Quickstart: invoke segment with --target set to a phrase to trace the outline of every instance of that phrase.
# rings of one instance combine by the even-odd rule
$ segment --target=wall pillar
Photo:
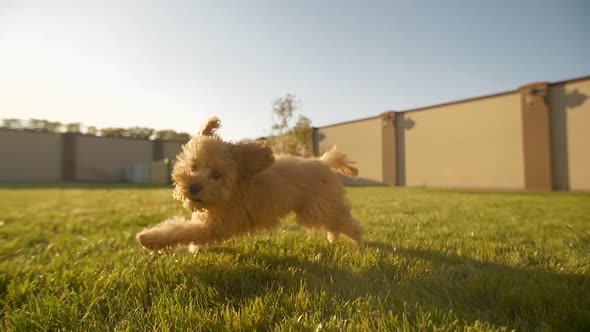
[[[313,155],[314,157],[318,157],[319,155],[319,128],[315,127],[312,127],[312,145]]]
[[[395,132],[396,136],[396,182],[397,186],[405,186],[406,182],[406,176],[405,153],[405,133],[406,129],[405,124],[404,113],[399,112],[395,114],[395,124],[396,128]]]
[[[397,184],[396,145],[396,114],[392,111],[381,114],[382,128],[382,166],[383,172],[382,179],[383,183],[389,186],[396,186]]]
[[[539,191],[552,191],[551,152],[550,119],[548,97],[548,92],[549,84],[546,82],[527,84],[519,89],[521,97],[522,130],[523,140],[524,171],[525,189]]]
[[[162,140],[158,139],[157,139],[153,141],[153,161],[156,161],[164,159],[163,142]]]
[[[76,141],[77,135],[70,133],[65,133],[61,135],[61,181],[76,181]]]

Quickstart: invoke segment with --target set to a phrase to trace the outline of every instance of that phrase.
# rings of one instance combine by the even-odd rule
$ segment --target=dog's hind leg
[[[302,226],[307,228],[316,229],[327,231],[327,240],[332,243],[336,241],[341,233],[355,241],[361,246],[363,246],[363,234],[361,226],[359,222],[350,215],[350,208],[346,205],[331,206],[331,208],[327,208],[315,202],[315,204],[311,205],[306,209],[302,209],[297,212],[297,223]]]

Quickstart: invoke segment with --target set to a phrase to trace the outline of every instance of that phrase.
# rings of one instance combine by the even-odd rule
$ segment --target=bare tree
[[[298,119],[294,126],[291,130],[290,133],[293,138],[295,145],[291,149],[296,151],[296,154],[301,156],[308,157],[313,154],[313,139],[312,141],[313,130],[311,126],[311,120],[303,115],[299,115]]]
[[[288,94],[284,97],[275,99],[273,103],[273,121],[271,135],[267,140],[274,149],[279,153],[310,157],[312,153],[311,141],[312,135],[311,120],[303,115],[299,114],[297,120],[292,127],[291,123],[300,106],[300,103],[293,94]]]

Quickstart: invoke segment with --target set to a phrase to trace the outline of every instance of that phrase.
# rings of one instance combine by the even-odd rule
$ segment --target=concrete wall
[[[163,158],[167,158],[172,160],[176,160],[176,155],[181,152],[184,142],[162,142],[163,148]]]
[[[51,134],[27,132],[22,132],[0,129],[0,174],[0,181],[22,181],[26,182],[33,181],[59,181],[61,178],[61,136],[56,134]]]
[[[84,136],[78,136],[76,140],[76,145],[75,149],[76,153],[76,179],[82,181],[121,181],[121,175],[120,170],[132,164],[149,161],[153,160],[153,142],[148,140],[140,140],[117,138],[108,138]]]
[[[319,151],[320,155],[331,148],[336,145],[339,150],[347,154],[351,160],[357,161],[356,165],[359,170],[359,174],[358,179],[353,183],[347,180],[347,183],[354,184],[381,184],[383,181],[383,170],[382,166],[383,162],[382,147],[382,125],[380,117],[379,117],[318,128],[317,137],[319,144]]]
[[[423,110],[412,111],[404,113],[405,129],[405,183],[409,186],[449,187],[464,188],[524,189],[524,176],[521,105],[519,92],[500,95],[434,107]]]
[[[182,148],[182,142],[175,142],[96,137],[73,134],[53,134],[0,129],[0,181],[4,182],[59,181],[125,181],[125,169],[138,164],[151,165],[156,157],[169,159],[173,161]],[[167,181],[169,171],[156,162],[154,168],[145,168],[157,171],[155,175],[151,175],[151,183],[162,183]],[[160,150],[155,146],[160,143]]]
[[[590,78],[579,80],[552,85],[549,90],[549,99],[551,114],[551,138],[553,182],[555,190],[581,190],[586,191],[590,190]]]
[[[355,179],[344,179],[346,184],[361,185],[396,185],[462,188],[533,190],[569,190],[590,191],[590,76],[556,83],[536,82],[520,87],[517,91],[472,99],[403,112],[386,112],[378,116],[314,129],[314,153],[320,154],[335,146],[358,163],[359,177]],[[173,142],[94,137],[74,134],[50,134],[0,129],[0,181],[121,181],[125,167],[169,158],[173,163],[182,146],[183,142]],[[152,181],[160,183],[167,174],[157,165],[157,178]]]
[[[165,185],[170,183],[170,178],[171,168],[170,161],[159,160],[155,161],[144,162],[128,166],[123,171],[123,181],[135,183],[151,184],[156,185]]]
[[[149,182],[150,184],[165,185],[169,183],[171,174],[171,165],[162,161],[153,161],[150,165],[150,177]]]

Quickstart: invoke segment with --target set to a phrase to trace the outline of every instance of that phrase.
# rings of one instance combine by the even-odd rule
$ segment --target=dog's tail
[[[349,160],[347,155],[343,153],[336,150],[336,147],[333,147],[332,149],[324,153],[320,158],[322,162],[331,168],[337,170],[341,173],[348,176],[354,177],[358,175],[358,168],[351,166],[357,162]]]

